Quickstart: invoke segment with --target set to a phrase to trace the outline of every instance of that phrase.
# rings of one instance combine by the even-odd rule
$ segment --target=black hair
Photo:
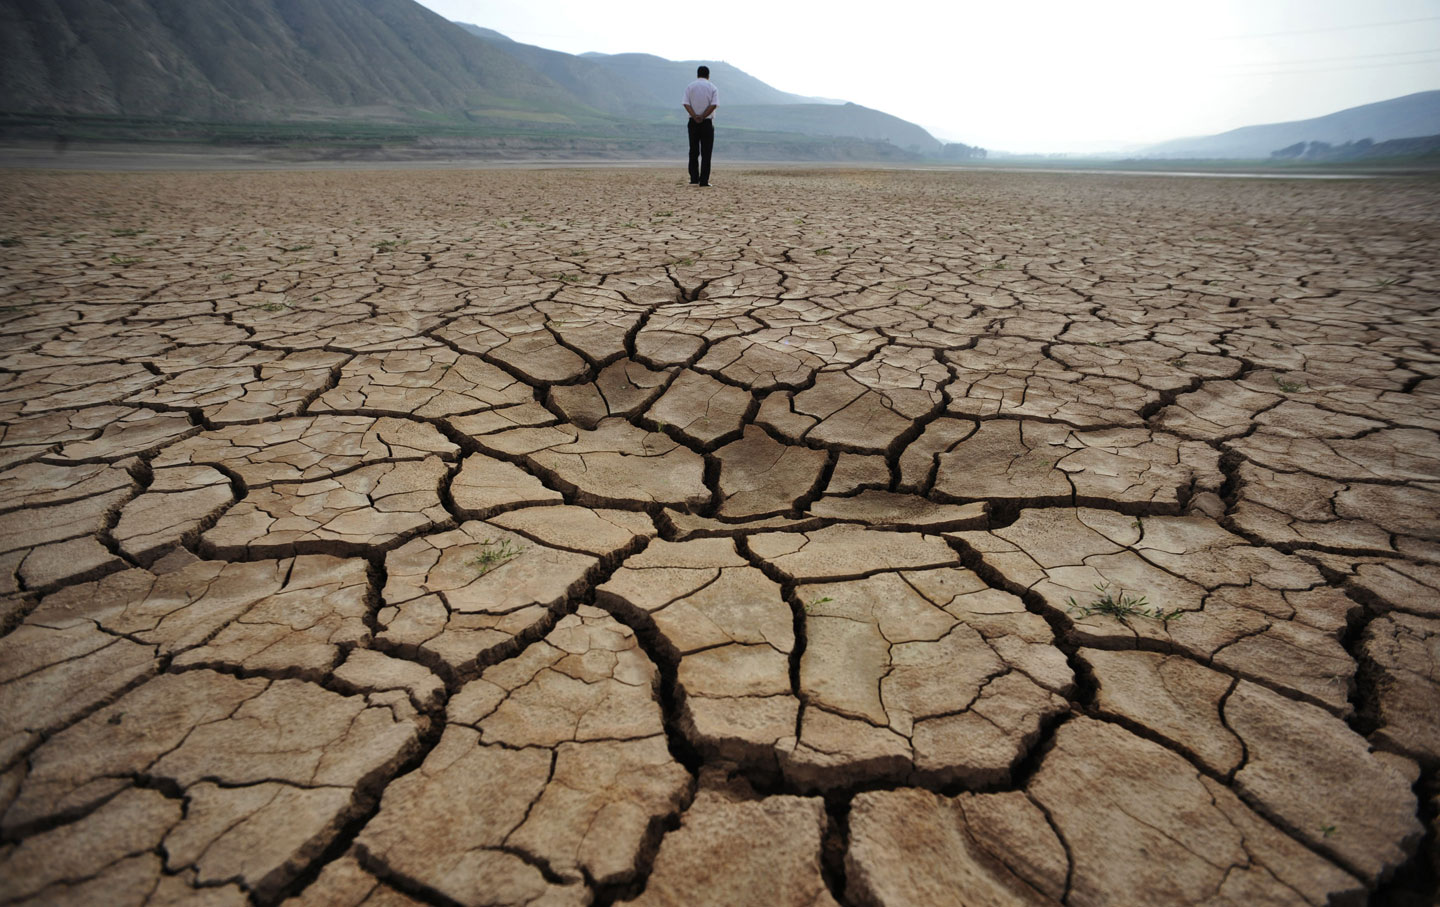
[[[708,78],[710,74],[708,66],[702,65],[697,68],[697,77],[702,78]]]

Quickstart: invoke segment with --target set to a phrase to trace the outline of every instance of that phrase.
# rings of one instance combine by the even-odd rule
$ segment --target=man
[[[714,127],[712,117],[718,103],[718,90],[709,80],[709,68],[701,64],[697,69],[697,78],[685,88],[683,104],[690,118],[687,126],[689,142],[689,172],[691,184],[708,188],[714,137]]]

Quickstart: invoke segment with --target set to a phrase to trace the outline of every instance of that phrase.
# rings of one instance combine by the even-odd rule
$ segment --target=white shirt
[[[686,87],[682,103],[689,106],[696,115],[703,115],[711,105],[718,105],[718,90],[712,82],[703,78],[697,78]],[[713,119],[713,113],[710,118]]]

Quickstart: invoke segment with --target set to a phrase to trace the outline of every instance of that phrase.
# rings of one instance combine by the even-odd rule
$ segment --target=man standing
[[[689,84],[685,90],[683,104],[690,118],[687,125],[689,142],[689,172],[691,184],[708,188],[714,137],[714,127],[712,117],[718,102],[718,90],[709,80],[709,68],[701,64],[697,70],[697,78]]]

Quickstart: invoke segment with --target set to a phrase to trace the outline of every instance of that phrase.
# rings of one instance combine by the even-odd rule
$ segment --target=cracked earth
[[[6,904],[577,905],[1426,904],[1434,897],[1440,725],[1440,185],[1384,180],[1345,183],[1024,174],[748,171],[700,194],[668,171],[0,174],[0,901]]]

